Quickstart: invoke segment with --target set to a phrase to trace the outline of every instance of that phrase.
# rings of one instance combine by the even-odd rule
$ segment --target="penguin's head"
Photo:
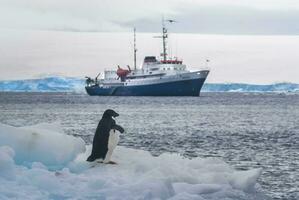
[[[118,116],[119,116],[119,114],[115,112],[115,111],[111,109],[108,109],[104,112],[103,117],[104,118],[110,118],[114,117],[114,118]]]

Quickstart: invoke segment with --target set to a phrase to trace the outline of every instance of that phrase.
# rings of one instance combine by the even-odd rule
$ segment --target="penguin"
[[[109,148],[108,148],[110,136],[112,136],[111,139],[110,146],[115,148],[118,142],[119,136],[119,134],[116,138],[114,133],[118,131],[123,134],[124,130],[121,126],[117,125],[114,119],[113,118],[117,117],[120,115],[111,109],[107,109],[104,113],[101,120],[100,120],[95,133],[93,140],[92,150],[91,154],[87,159],[88,162],[92,162],[96,160],[104,161],[105,159],[106,163],[109,163],[113,150],[111,151],[106,160],[106,156]],[[110,133],[112,129],[112,133],[111,135]],[[113,131],[113,130],[117,130],[115,132]],[[117,139],[117,141],[114,140]]]

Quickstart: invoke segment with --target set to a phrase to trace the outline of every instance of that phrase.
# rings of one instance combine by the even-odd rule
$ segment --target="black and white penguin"
[[[112,153],[117,144],[119,139],[119,135],[118,131],[123,134],[124,130],[121,126],[120,126],[116,124],[114,119],[111,117],[116,117],[120,115],[113,110],[109,109],[104,112],[104,113],[98,125],[93,139],[93,143],[91,155],[87,158],[87,161],[92,162],[98,159],[107,163],[109,163],[111,158]],[[109,149],[109,140],[110,142],[110,149],[108,157],[107,154]],[[117,138],[116,134],[118,134]],[[106,158],[107,155],[107,159]]]

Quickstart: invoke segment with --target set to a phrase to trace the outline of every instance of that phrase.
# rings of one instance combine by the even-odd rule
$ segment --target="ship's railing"
[[[160,62],[163,64],[181,64],[184,62],[180,60],[161,60]]]

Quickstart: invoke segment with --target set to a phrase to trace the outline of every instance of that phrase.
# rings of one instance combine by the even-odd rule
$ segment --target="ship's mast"
[[[137,51],[136,46],[136,29],[134,26],[134,70],[136,70],[136,55]]]

